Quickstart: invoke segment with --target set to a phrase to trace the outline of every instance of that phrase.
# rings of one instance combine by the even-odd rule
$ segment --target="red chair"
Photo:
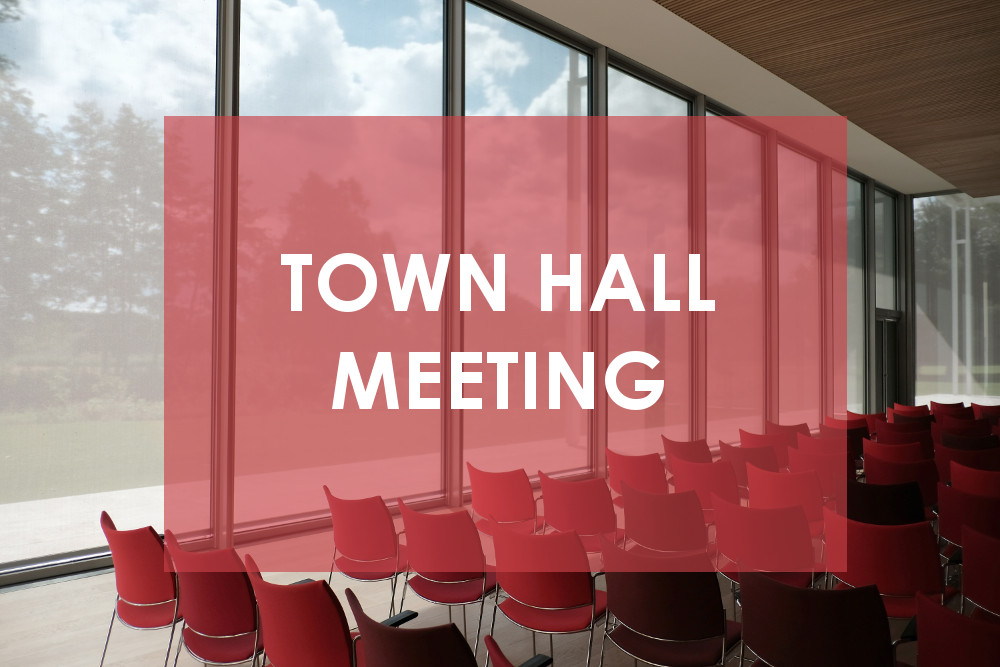
[[[924,459],[924,447],[920,442],[893,444],[888,444],[881,442],[876,442],[866,439],[863,442],[863,452],[866,459],[870,456],[874,456],[883,460],[895,462],[916,462]]]
[[[328,487],[323,485],[331,513],[335,546],[328,583],[332,582],[333,570],[337,569],[349,579],[366,582],[390,581],[390,616],[395,608],[395,595],[398,575],[406,571],[407,566],[406,549],[400,542],[392,517],[382,498],[378,496],[354,500],[341,499],[333,496]]]
[[[995,498],[1000,498],[1000,471],[994,470],[983,470],[963,465],[953,459],[950,463],[951,485],[955,488],[966,493]]]
[[[478,652],[478,643],[486,597],[496,590],[496,572],[487,566],[478,531],[470,515],[464,510],[435,514],[424,514],[408,508],[401,499],[397,499],[407,538],[409,569],[405,576],[400,605],[402,609],[407,587],[419,597],[430,602],[448,606],[450,622],[453,606],[462,606],[463,630],[467,635],[465,606],[479,603],[480,607],[474,651]]]
[[[769,447],[773,449],[776,456],[778,469],[786,469],[788,464],[787,457],[787,450],[796,446],[797,431],[785,431],[774,433],[758,434],[739,429],[740,439],[740,446],[747,449]]]
[[[864,419],[867,426],[869,435],[875,433],[875,427],[878,422],[887,422],[887,416],[885,412],[867,413],[854,413],[848,410],[846,414],[849,420]]]
[[[748,649],[768,664],[777,667],[794,667],[807,664],[811,667],[895,667],[888,618],[876,587],[868,586],[845,590],[819,590],[786,585],[764,574],[747,572],[741,576],[741,599],[743,611],[743,643],[739,654],[742,665],[744,649]]]
[[[996,649],[1000,641],[1000,625],[973,618],[966,617],[943,606],[934,599],[919,594],[917,606],[917,622],[918,630],[917,647],[919,667],[948,667],[980,665],[997,665]]]
[[[652,493],[667,493],[669,489],[663,462],[659,454],[631,455],[620,454],[608,448],[606,452],[608,469],[608,486],[618,495],[613,499],[616,505],[622,505],[622,482],[625,481],[634,488]]]
[[[943,430],[941,433],[941,439],[940,444],[944,446],[956,449],[973,450],[978,450],[995,449],[1000,448],[1000,438],[993,434],[981,435],[974,435],[967,433]]]
[[[552,478],[539,471],[545,515],[544,529],[550,527],[559,532],[576,532],[588,552],[595,553],[600,551],[599,535],[606,535],[613,540],[619,539],[616,514],[608,486],[603,479],[567,480]]]
[[[532,487],[526,472],[522,469],[500,472],[488,472],[478,469],[467,462],[472,497],[471,502],[474,515],[478,515],[476,522],[477,528],[482,532],[488,534],[491,526],[491,519],[508,529],[529,533],[535,532],[542,526],[542,520],[537,511],[537,504]]]
[[[1000,447],[992,447],[985,449],[972,449],[956,448],[942,444],[936,448],[934,459],[938,469],[940,481],[947,483],[950,482],[951,469],[950,464],[954,461],[966,466],[983,470],[1000,470]]]
[[[811,471],[817,475],[825,502],[835,501],[843,496],[847,480],[855,478],[855,469],[853,457],[842,452],[816,453],[806,448],[789,449],[789,472],[800,473]]]
[[[838,512],[855,521],[879,525],[898,525],[921,522],[926,520],[924,505],[919,485],[915,482],[899,484],[873,484],[848,481],[846,491],[846,504],[838,504]]]
[[[746,470],[748,462],[762,469],[776,472],[780,469],[787,469],[787,449],[785,455],[785,466],[781,466],[774,447],[768,446],[743,446],[735,447],[720,440],[719,445],[722,460],[729,462],[732,466],[740,489],[745,492],[748,483]]]
[[[130,530],[118,530],[107,512],[101,512],[101,526],[108,542],[114,567],[117,593],[115,605],[101,660],[102,666],[107,652],[111,633],[116,619],[127,627],[145,630],[171,628],[164,664],[167,664],[176,624],[180,620],[177,576],[169,569],[163,542],[151,526]]]
[[[903,463],[884,460],[874,456],[869,456],[865,461],[865,478],[867,483],[874,484],[900,484],[910,482],[918,483],[925,506],[929,508],[937,504],[937,485],[939,480],[938,469],[934,460],[926,459],[920,461]]]
[[[854,413],[848,413],[847,418],[842,419],[829,415],[825,416],[821,426],[825,426],[839,430],[867,429],[868,425],[867,415]]]
[[[993,424],[987,419],[974,419],[971,414],[968,418],[964,418],[944,415],[937,419],[937,425],[942,431],[953,432],[965,435],[984,436],[992,434]]]
[[[1000,540],[1000,498],[993,498],[966,493],[943,483],[938,484],[938,509],[939,517],[938,528],[939,536],[944,540],[958,547],[962,547],[962,527],[967,526]]]
[[[672,474],[673,470],[671,466],[671,456],[687,461],[701,463],[710,463],[714,460],[706,439],[700,439],[689,441],[682,441],[672,440],[662,435],[661,436],[665,458],[666,470]]]
[[[395,627],[375,621],[365,613],[353,591],[348,588],[345,593],[357,624],[364,646],[364,667],[438,667],[443,664],[452,667],[475,667],[477,663],[475,656],[454,624],[411,629]],[[500,651],[490,635],[485,638],[489,656],[498,667],[511,664]],[[551,659],[545,656],[536,656],[521,667],[543,667],[551,664]]]
[[[717,570],[730,581],[734,590],[741,571],[755,571],[770,572],[790,584],[807,586],[811,583],[813,572],[817,570],[808,521],[802,507],[788,507],[777,509],[760,509],[740,506],[717,497],[712,498],[716,513]]]
[[[193,658],[205,664],[227,665],[250,661],[255,665],[263,650],[253,589],[243,563],[233,548],[195,552],[183,551],[172,531],[166,530],[163,538],[178,578],[181,596],[180,608],[183,618],[180,636],[174,662],[176,666],[182,644]]]
[[[815,454],[825,454],[836,453],[845,457],[849,450],[847,441],[844,432],[836,432],[836,435],[823,435],[815,436],[800,434],[796,434],[797,441],[795,449]]]
[[[601,665],[603,665],[607,639],[629,656],[655,665],[686,665],[691,667],[721,664],[730,648],[740,641],[740,623],[727,620],[716,575],[706,555],[677,558],[627,552],[605,541],[603,551],[606,573],[608,612],[605,617],[605,632],[601,650]]]
[[[915,442],[919,442],[923,448],[924,458],[931,459],[934,455],[935,444],[929,430],[920,430],[919,431],[901,432],[888,432],[884,431],[876,435],[876,441],[883,444],[907,444]]]
[[[983,405],[972,403],[971,406],[973,410],[975,419],[986,419],[992,423],[995,427],[1000,421],[1000,405]]]
[[[810,523],[810,531],[813,536],[820,536],[823,531],[823,511],[824,501],[819,479],[815,471],[809,470],[802,472],[774,472],[760,469],[751,464],[747,464],[749,507],[763,509],[775,509],[791,507],[800,507],[805,513],[807,519]]]
[[[888,422],[893,425],[918,425],[922,428],[931,428],[935,423],[935,418],[931,415],[920,415],[895,412],[888,410],[889,418]]]
[[[791,424],[781,424],[765,420],[765,435],[782,434],[789,435],[793,437],[797,434],[811,435],[811,430],[807,423]]]
[[[492,659],[493,667],[515,667],[514,663],[510,662],[501,651],[491,635],[485,635],[484,640],[488,654],[487,661],[487,666]],[[520,667],[547,667],[552,664],[552,658],[537,653],[533,658],[521,664]]]
[[[579,537],[574,532],[524,535],[502,529],[496,525],[494,533],[498,584],[505,598],[498,594],[492,618],[490,634],[494,634],[496,615],[498,610],[510,621],[535,633],[558,634],[589,632],[587,665],[590,663],[596,621],[605,613],[607,602],[606,592],[596,589],[587,553]]]
[[[669,494],[656,494],[634,489],[627,482],[622,484],[624,504],[624,545],[630,541],[641,551],[652,553],[686,553],[693,552],[708,553],[708,532],[704,520],[703,509],[696,492],[688,491]]]
[[[716,495],[730,502],[739,503],[739,492],[735,472],[732,465],[727,461],[721,460],[710,463],[699,463],[687,461],[671,456],[674,473],[674,489],[676,493],[695,491],[703,508],[706,520],[710,522],[714,514],[712,495]]]
[[[930,411],[937,421],[942,417],[962,418],[971,419],[975,418],[975,414],[974,409],[970,406],[965,406],[963,402],[951,403],[939,403],[931,400],[930,405]]]
[[[298,665],[323,665],[327,667],[353,667],[355,663],[355,638],[350,632],[346,616],[339,600],[326,582],[318,581],[288,585],[279,585],[264,581],[257,565],[248,554],[245,558],[246,568],[258,603],[261,627],[266,629],[264,636],[264,647],[269,663],[275,667],[288,667]]]
[[[990,536],[967,526],[962,527],[962,612],[967,601],[975,607],[976,611],[981,610],[993,616],[974,613],[994,622],[1000,621],[1000,545],[1000,538]]]
[[[876,525],[854,521],[826,508],[826,537],[828,550],[847,553],[847,571],[831,572],[840,581],[839,588],[875,585],[881,594],[889,618],[908,618],[916,614],[916,593],[934,594],[943,599],[945,592],[943,573],[938,557],[937,540],[929,522],[900,525]]]
[[[928,405],[909,405],[897,403],[894,403],[894,407],[890,409],[892,412],[915,416],[930,415],[930,409]]]

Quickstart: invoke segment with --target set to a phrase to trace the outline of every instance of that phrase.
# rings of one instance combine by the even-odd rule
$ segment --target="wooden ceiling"
[[[662,6],[803,91],[972,196],[1000,195],[1000,0],[654,0]]]

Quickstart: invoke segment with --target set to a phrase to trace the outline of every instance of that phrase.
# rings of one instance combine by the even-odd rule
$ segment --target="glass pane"
[[[660,361],[652,370],[641,364],[627,364],[618,375],[618,386],[629,398],[641,398],[642,393],[635,390],[637,382],[654,381],[663,383],[663,395],[647,409],[631,410],[608,401],[608,444],[615,452],[632,454],[662,452],[661,434],[678,441],[689,437],[691,385],[690,348],[691,319],[688,308],[688,130],[687,117],[645,118],[611,118],[608,122],[608,236],[609,254],[622,253],[642,299],[643,310],[637,311],[627,301],[615,300],[608,307],[608,350],[610,360],[627,351],[643,351]],[[655,299],[660,287],[664,298],[679,301],[677,312],[656,311]],[[662,274],[658,276],[653,253],[665,254]]]
[[[846,276],[847,354],[846,358],[847,396],[847,409],[862,414],[865,410],[865,329],[864,230],[863,183],[848,177],[846,183],[847,261]]]
[[[942,402],[972,401],[989,404],[1000,403],[1000,338],[995,334],[1000,317],[1000,203],[1000,196],[975,199],[963,194],[955,194],[914,199],[914,248],[916,303],[916,402],[921,403],[931,400]]]
[[[739,441],[739,428],[763,433],[765,384],[765,324],[763,256],[764,245],[762,207],[762,136],[719,116],[706,121],[707,175],[707,295],[716,301],[716,311],[707,315],[707,435],[709,443]]]
[[[443,106],[443,24],[441,2],[326,0],[299,2],[292,0],[245,0],[242,4],[240,23],[240,112],[244,115],[441,115]]]
[[[613,116],[685,116],[689,114],[690,105],[688,101],[649,84],[614,67],[608,69],[608,115]]]
[[[820,276],[818,163],[805,155],[779,145],[777,156],[778,178],[778,314],[779,357],[778,362],[779,423],[794,424],[805,422],[815,429],[821,419],[821,374],[822,362],[820,347],[822,341]]]
[[[213,113],[215,4],[190,0],[170,3],[59,3],[3,2],[0,6],[0,137],[4,163],[0,173],[0,350],[0,448],[0,563],[105,545],[98,518],[105,508],[123,529],[151,524],[163,529],[163,115]],[[192,463],[192,476],[207,475],[207,456]],[[202,427],[191,435],[205,443],[209,432]],[[208,390],[208,372],[198,381]]]
[[[589,114],[589,56],[472,4],[466,3],[465,114],[472,116],[579,116]]]
[[[874,200],[875,256],[876,282],[876,307],[893,310],[897,308],[896,295],[896,239],[895,216],[895,197],[876,189]]]

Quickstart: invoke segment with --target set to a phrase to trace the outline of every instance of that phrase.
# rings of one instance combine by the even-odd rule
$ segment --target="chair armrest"
[[[384,625],[392,627],[398,627],[415,619],[418,615],[417,611],[405,610],[381,622]]]
[[[547,667],[553,664],[552,658],[545,655],[539,654],[534,656],[526,662],[522,663],[519,667]]]

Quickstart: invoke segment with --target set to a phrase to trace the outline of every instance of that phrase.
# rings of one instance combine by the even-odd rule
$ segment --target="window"
[[[5,460],[0,468],[0,563],[105,545],[98,520],[101,509],[112,508],[121,525],[160,524],[163,513],[163,115],[212,115],[215,65],[215,6],[211,3],[190,1],[173,3],[116,3],[112,5],[4,2],[0,11],[0,129],[5,148],[0,177],[0,349],[0,436]]]
[[[914,199],[914,262],[916,309],[916,401],[999,403],[1000,394],[1000,338],[995,333],[1000,317],[1000,273],[995,269],[1000,263],[1000,196],[975,199],[963,194],[952,194]]]
[[[895,196],[876,188],[874,196],[874,208],[873,217],[875,237],[876,307],[891,310],[897,309],[896,270],[896,229]]]

